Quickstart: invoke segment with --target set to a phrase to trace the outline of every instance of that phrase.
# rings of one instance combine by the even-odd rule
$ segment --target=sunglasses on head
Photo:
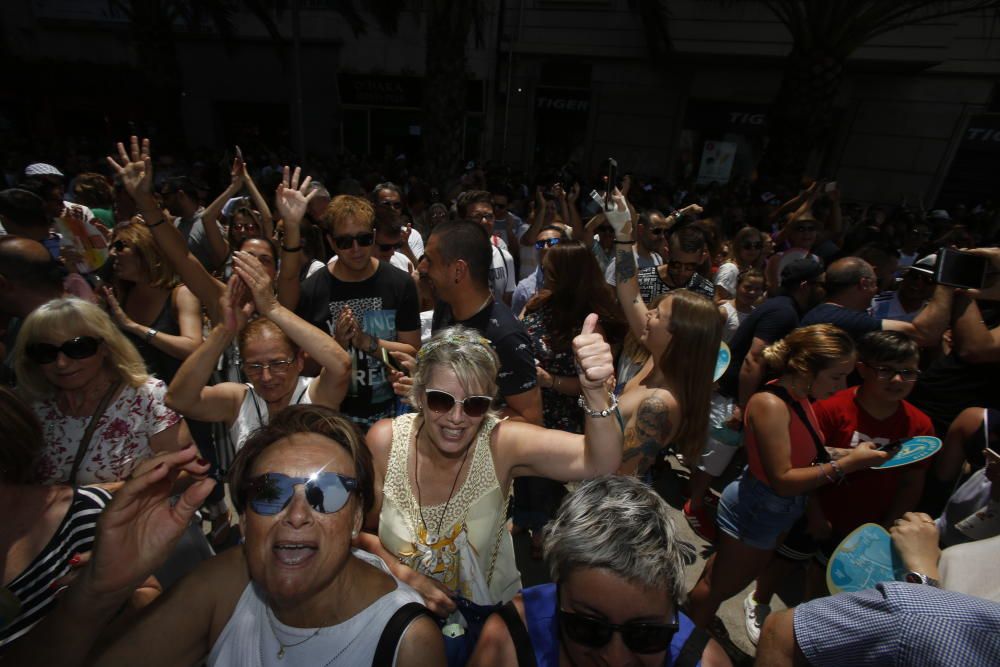
[[[29,359],[40,365],[48,364],[55,361],[61,351],[66,357],[77,360],[85,359],[94,355],[102,341],[98,338],[89,336],[80,336],[63,343],[58,346],[46,343],[33,343],[26,346],[25,351]]]
[[[763,249],[763,242],[750,242],[742,244],[742,249],[749,250],[759,250]]]
[[[272,516],[281,512],[291,502],[296,485],[304,485],[305,497],[310,507],[315,511],[326,514],[335,513],[345,506],[351,493],[357,489],[357,479],[332,472],[320,472],[307,477],[291,477],[281,473],[269,472],[252,479],[247,483],[245,488],[249,507],[256,513],[263,516]]]
[[[460,405],[466,416],[476,418],[483,416],[489,409],[492,403],[492,397],[486,396],[468,396],[460,401],[449,393],[441,390],[425,389],[426,406],[435,413],[450,413],[456,403]]]
[[[626,647],[634,653],[643,654],[652,654],[666,651],[679,627],[679,623],[662,623],[628,622],[620,625],[610,623],[604,620],[559,609],[558,614],[560,627],[567,638],[575,643],[592,648],[601,648],[609,643],[614,632],[619,632]]]
[[[370,232],[366,232],[358,235],[350,235],[334,236],[334,242],[338,250],[346,250],[352,248],[355,242],[361,247],[370,247],[374,242],[374,233]]]
[[[123,241],[121,240],[115,240],[109,247],[117,252],[121,252],[129,246]]]
[[[560,240],[557,236],[552,238],[539,240],[535,242],[535,248],[539,250],[543,249],[547,247],[551,247],[559,244]]]

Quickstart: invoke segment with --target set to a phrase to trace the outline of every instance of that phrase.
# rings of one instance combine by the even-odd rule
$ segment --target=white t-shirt
[[[513,293],[515,287],[513,258],[508,251],[497,245],[492,245],[492,259],[489,278],[494,297],[497,302],[503,302],[503,298],[506,293]]]
[[[420,257],[424,254],[425,250],[424,242],[420,233],[416,228],[417,227],[411,225],[411,229],[408,241],[409,246],[414,257],[419,260]]]
[[[720,287],[728,292],[730,299],[736,295],[738,278],[740,270],[738,266],[732,262],[726,262],[719,267],[715,279],[715,285]]]
[[[750,315],[750,312],[745,313],[738,311],[732,301],[726,301],[721,305],[726,314],[726,319],[722,334],[722,341],[729,343],[742,322]]]

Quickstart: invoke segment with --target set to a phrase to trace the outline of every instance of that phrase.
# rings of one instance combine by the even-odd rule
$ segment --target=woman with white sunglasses
[[[620,464],[623,436],[615,401],[606,386],[614,371],[610,347],[596,330],[597,315],[591,313],[573,342],[585,416],[584,435],[546,429],[527,423],[499,419],[490,408],[495,393],[499,361],[489,342],[474,331],[458,326],[439,331],[418,353],[410,399],[417,412],[377,422],[366,436],[374,460],[376,500],[357,543],[389,562],[394,575],[420,592],[429,608],[443,618],[455,612],[460,601],[486,606],[508,601],[522,588],[505,519],[514,477],[539,476],[566,482],[614,472]]]

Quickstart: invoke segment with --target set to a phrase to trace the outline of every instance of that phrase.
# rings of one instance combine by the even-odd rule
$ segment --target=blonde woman
[[[855,346],[847,333],[831,325],[823,324],[799,328],[764,350],[764,360],[780,377],[749,399],[744,416],[744,439],[749,463],[739,478],[728,485],[722,494],[717,517],[720,534],[717,551],[708,561],[690,597],[690,616],[698,627],[707,627],[721,603],[744,589],[763,570],[793,524],[804,513],[809,492],[828,484],[838,482],[851,472],[872,467],[890,456],[866,443],[831,461],[825,450],[824,439],[809,399],[824,399],[845,388],[847,377],[855,367]]]
[[[136,349],[100,307],[75,298],[62,298],[45,303],[25,319],[15,345],[15,363],[19,392],[27,399],[43,426],[45,445],[38,471],[39,482],[81,484],[118,482],[126,478],[140,461],[157,453],[180,449],[190,442],[189,432],[182,418],[164,404],[165,384],[147,373],[144,362]]]
[[[590,314],[572,343],[585,413],[584,434],[574,434],[521,422],[499,420],[490,407],[497,390],[498,358],[487,340],[474,331],[457,325],[438,332],[418,353],[410,399],[418,412],[378,421],[366,435],[374,460],[376,501],[367,518],[358,544],[389,562],[394,575],[420,592],[431,610],[442,617],[456,611],[456,595],[483,606],[509,601],[522,587],[510,535],[506,528],[507,507],[514,477],[539,476],[566,482],[613,472],[620,463],[622,436],[615,414],[614,401],[604,384],[614,373],[610,348],[596,329],[597,314]]]
[[[103,293],[113,317],[146,362],[149,372],[168,384],[182,363],[202,342],[202,309],[200,300],[185,286],[181,284],[172,264],[159,249],[149,229],[139,222],[130,222],[115,229],[110,246],[110,257],[115,277],[115,290],[105,289]]]

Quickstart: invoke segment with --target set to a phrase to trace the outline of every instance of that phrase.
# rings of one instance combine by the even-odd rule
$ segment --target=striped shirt
[[[794,611],[794,639],[812,667],[936,666],[983,667],[1000,664],[1000,604],[983,599],[917,584],[887,582],[862,592],[837,595],[801,604]]]
[[[112,495],[100,487],[91,487],[76,488],[70,508],[55,534],[44,548],[20,574],[6,588],[21,602],[21,612],[12,622],[0,629],[0,651],[8,644],[26,633],[54,607],[56,590],[50,590],[50,585],[70,571],[69,559],[75,554],[89,552],[92,548],[96,531],[96,523],[100,513],[111,499]]]

